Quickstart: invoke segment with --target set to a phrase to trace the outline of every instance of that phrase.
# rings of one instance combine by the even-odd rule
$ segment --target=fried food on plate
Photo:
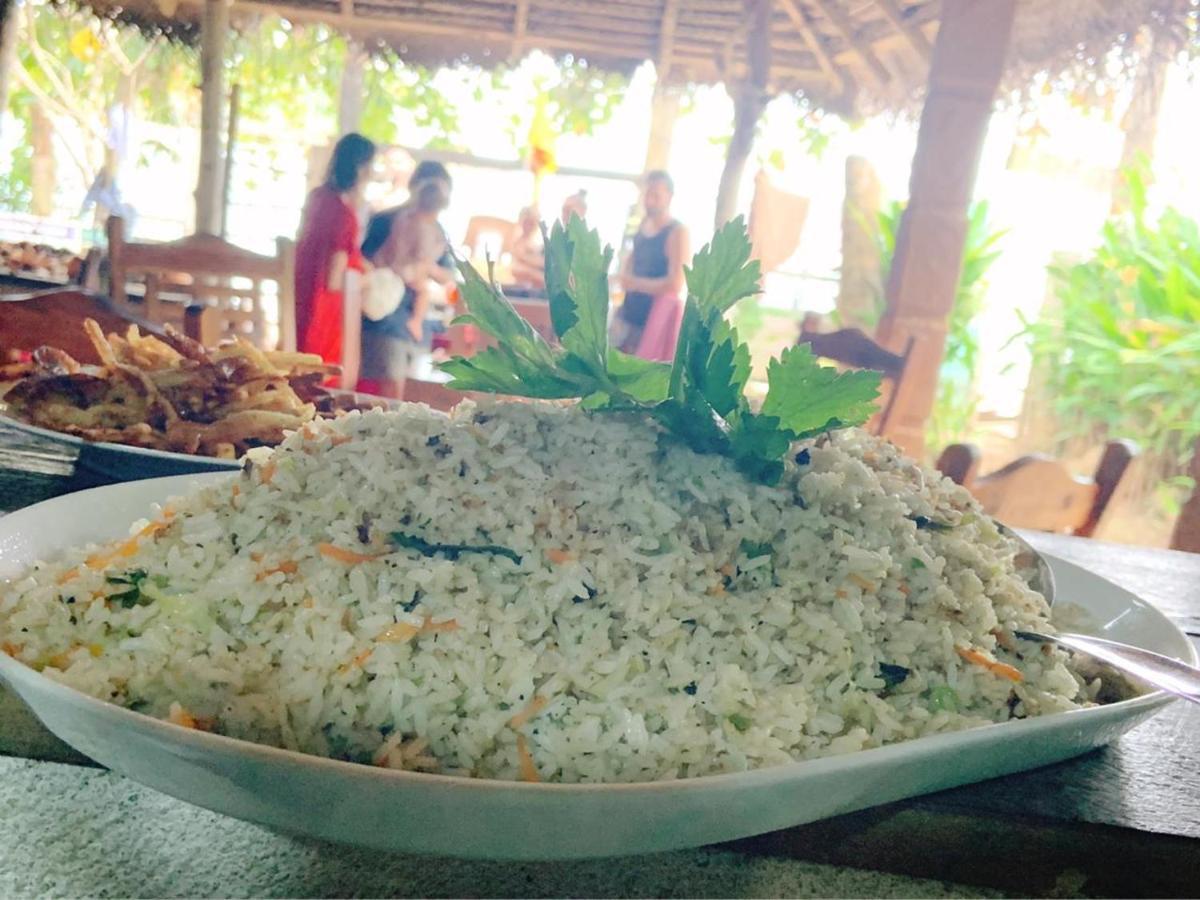
[[[83,365],[62,350],[44,346],[35,351],[30,362],[0,367],[0,404],[6,413],[31,424],[88,439],[222,458],[236,458],[251,448],[279,444],[287,433],[318,417],[331,417],[360,404],[328,390],[322,382],[340,371],[313,354],[262,350],[242,338],[209,349],[167,325],[163,336],[144,334],[132,323],[124,335],[105,334],[95,320],[87,319],[84,327],[101,361],[101,366]]]

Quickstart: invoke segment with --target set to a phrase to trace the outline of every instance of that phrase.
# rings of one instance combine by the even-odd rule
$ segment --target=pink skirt
[[[664,293],[655,297],[645,326],[634,354],[641,358],[654,361],[671,362],[674,357],[684,309],[684,303],[675,293]]]

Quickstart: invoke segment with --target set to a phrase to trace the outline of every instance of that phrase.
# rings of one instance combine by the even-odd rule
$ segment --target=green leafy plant
[[[1168,206],[1154,222],[1148,218],[1144,174],[1136,169],[1124,173],[1130,200],[1129,213],[1103,225],[1100,244],[1090,259],[1073,265],[1052,266],[1049,271],[1055,286],[1055,304],[1035,323],[1027,323],[1024,333],[1029,339],[1035,368],[1045,374],[1047,395],[1058,418],[1061,438],[1080,437],[1095,440],[1113,437],[1134,439],[1147,453],[1147,471],[1157,481],[1181,474],[1200,433],[1200,404],[1196,401],[1200,378],[1200,233],[1196,221]],[[1177,479],[1171,483],[1177,488],[1184,482]]]
[[[497,288],[466,263],[459,263],[468,313],[458,321],[473,324],[496,339],[497,345],[468,358],[457,357],[443,364],[453,388],[547,399],[578,398],[587,410],[643,412],[697,452],[729,456],[746,476],[766,484],[776,483],[783,473],[783,457],[793,441],[866,421],[873,410],[880,378],[874,372],[839,372],[818,364],[805,344],[789,348],[768,364],[768,390],[760,411],[753,410],[744,392],[750,373],[750,352],[724,316],[738,301],[759,292],[759,263],[750,259],[750,240],[740,216],[722,228],[685,269],[688,292],[676,353],[672,363],[646,361],[609,347],[607,328],[611,247],[602,248],[599,236],[576,218],[565,228],[558,222],[546,236],[545,279],[552,325],[562,347],[551,347],[515,310]]]
[[[963,438],[968,433],[978,405],[974,384],[978,365],[979,343],[974,322],[981,309],[987,285],[986,273],[1001,254],[996,245],[1006,232],[992,229],[988,220],[988,203],[979,200],[970,207],[960,276],[949,320],[944,353],[933,410],[927,426],[926,444],[934,449]],[[905,204],[897,201],[879,213],[877,234],[881,263],[881,284],[887,283],[894,255],[898,231]]]

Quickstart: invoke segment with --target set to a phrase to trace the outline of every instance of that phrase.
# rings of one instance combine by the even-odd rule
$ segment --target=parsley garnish
[[[644,361],[609,347],[607,331],[611,247],[602,249],[599,236],[575,217],[565,228],[557,221],[545,237],[545,278],[551,321],[562,347],[551,347],[516,311],[496,287],[463,261],[458,264],[465,282],[462,291],[469,313],[456,321],[473,324],[497,340],[497,344],[469,358],[455,358],[441,365],[454,389],[551,399],[577,398],[591,411],[643,411],[697,452],[729,456],[747,477],[774,485],[783,474],[783,457],[794,441],[867,421],[878,393],[879,374],[863,371],[842,373],[819,365],[806,345],[791,347],[768,366],[768,391],[760,411],[752,410],[744,392],[751,370],[749,349],[724,317],[736,302],[759,291],[760,267],[750,258],[751,244],[740,216],[719,230],[685,270],[688,292],[674,363]]]
[[[399,532],[392,532],[389,536],[390,542],[401,548],[414,550],[424,556],[431,557],[440,553],[450,560],[457,560],[463,553],[491,554],[506,557],[519,566],[523,558],[511,549],[497,545],[474,545],[430,542],[418,536]]]

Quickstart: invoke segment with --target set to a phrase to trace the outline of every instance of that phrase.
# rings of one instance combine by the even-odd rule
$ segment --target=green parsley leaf
[[[509,548],[497,545],[474,545],[430,542],[418,536],[400,532],[392,532],[389,536],[390,542],[401,548],[414,550],[424,556],[431,557],[440,553],[450,560],[456,560],[464,553],[488,554],[506,557],[519,566],[522,560],[521,556]]]
[[[442,370],[453,377],[447,386],[458,390],[508,394],[545,399],[560,399],[578,396],[580,391],[575,383],[560,376],[553,367],[544,367],[516,356],[501,346],[486,348],[470,357],[459,357],[442,364]]]
[[[639,412],[654,418],[670,434],[696,452],[727,455],[748,479],[774,485],[784,473],[784,457],[793,441],[832,429],[864,422],[871,415],[880,377],[874,372],[839,373],[819,365],[805,345],[789,349],[768,367],[768,392],[761,411],[753,411],[744,393],[751,373],[750,350],[723,316],[738,300],[758,292],[761,274],[743,222],[739,217],[718,231],[685,271],[688,289],[674,363],[644,361],[609,347],[606,326],[612,249],[602,247],[599,236],[576,218],[566,227],[556,223],[545,235],[546,283],[551,323],[561,346],[551,346],[536,333],[496,288],[467,265],[459,263],[464,277],[463,295],[469,313],[457,320],[476,324],[498,343],[470,358],[457,358],[442,364],[452,388],[548,399],[577,398],[585,410]],[[438,552],[498,552],[491,549],[438,545]]]
[[[868,371],[837,372],[834,368],[820,366],[807,344],[800,344],[784,350],[779,358],[771,360],[768,366],[768,392],[762,408],[763,414],[778,418],[782,427],[792,432],[795,439],[803,439],[831,429],[863,424],[873,412],[880,382],[880,373]]]
[[[589,230],[579,217],[573,217],[565,229],[558,221],[544,237],[546,266],[545,277],[552,324],[564,348],[584,362],[592,372],[603,377],[607,367],[607,321],[609,296],[607,274],[612,261],[612,247],[602,250],[598,233]]]
[[[720,229],[714,236],[710,244],[704,246],[694,257],[690,268],[684,267],[689,294],[698,299],[704,311],[713,310],[723,313],[743,298],[758,293],[761,279],[761,268],[758,260],[750,260],[751,244],[743,218],[738,216]]]
[[[613,382],[621,391],[641,404],[657,404],[667,399],[671,367],[668,363],[645,360],[622,352],[614,348],[608,352],[608,373]]]

